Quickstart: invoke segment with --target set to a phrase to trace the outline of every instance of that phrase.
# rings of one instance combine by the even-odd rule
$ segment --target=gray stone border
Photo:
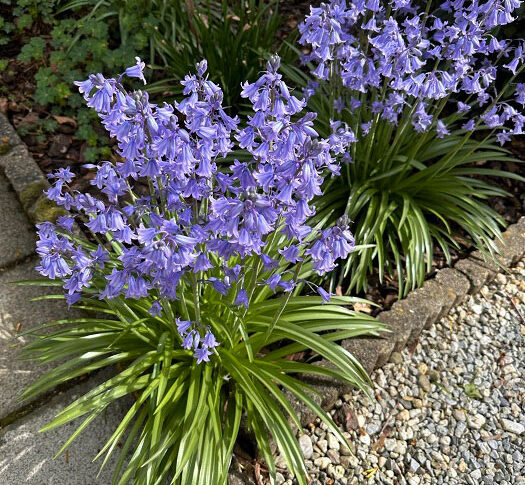
[[[50,187],[46,178],[12,125],[4,115],[0,113],[0,168],[17,194],[24,210],[32,222],[39,222],[58,214],[64,212],[45,197],[42,191]]]
[[[503,234],[502,240],[497,242],[500,252],[498,263],[484,258],[479,251],[475,251],[467,258],[458,261],[454,267],[439,270],[434,278],[426,280],[422,287],[410,292],[406,298],[395,303],[389,311],[383,311],[378,315],[378,319],[388,325],[391,332],[382,338],[360,337],[342,341],[341,345],[357,358],[368,373],[388,362],[392,353],[417,343],[421,331],[448,314],[451,308],[463,301],[467,296],[478,292],[482,286],[491,281],[499,271],[519,261],[525,254],[525,215],[516,223],[509,226]],[[5,116],[0,113],[0,167],[16,192],[25,211],[33,222],[41,221],[54,214],[60,213],[61,209],[49,203],[41,192],[50,185],[20,138]],[[326,409],[332,408],[339,396],[350,391],[348,387],[330,379],[305,378],[305,382],[309,384],[319,393],[318,402]],[[313,412],[299,403],[289,396],[302,424],[306,425],[315,419]],[[321,360],[316,365],[330,365],[327,361]],[[230,476],[231,483],[241,483],[235,481],[235,476]]]

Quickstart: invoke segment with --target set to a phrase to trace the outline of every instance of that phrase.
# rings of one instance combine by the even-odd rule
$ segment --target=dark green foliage
[[[22,47],[18,56],[19,60],[37,68],[34,78],[36,82],[34,101],[46,107],[51,114],[71,116],[76,119],[78,126],[76,138],[88,142],[83,154],[86,160],[94,161],[107,154],[108,140],[98,134],[93,128],[93,122],[98,116],[84,107],[84,102],[72,82],[86,78],[89,72],[117,72],[134,63],[134,57],[146,43],[136,37],[124,44],[120,44],[111,37],[112,25],[89,16],[79,21],[68,14],[60,14],[59,7],[60,2],[46,1],[19,1],[13,10],[14,22],[18,28],[19,38],[24,38],[23,29],[30,27],[33,23],[38,23],[43,31],[50,30],[50,42],[41,37],[30,37]],[[24,129],[35,133],[49,132],[52,127],[39,125]]]
[[[42,59],[44,54],[44,50],[46,45],[44,40],[39,37],[32,37],[28,43],[23,46],[21,51],[18,57],[18,59],[24,62],[34,61],[38,61]]]
[[[8,43],[10,38],[9,35],[14,29],[14,24],[5,20],[4,18],[0,16],[0,45],[4,45]]]
[[[273,50],[277,50],[276,35],[280,22],[276,1],[261,0],[235,1],[226,2],[201,2],[188,9],[189,2],[180,2],[181,11],[172,13],[156,25],[150,25],[150,31],[152,46],[156,54],[155,61],[173,78],[172,82],[163,80],[149,88],[155,92],[179,93],[181,88],[177,81],[192,70],[196,60],[207,58],[211,79],[223,87],[225,98],[225,105],[230,106],[233,112],[239,111],[241,84],[245,81],[253,81],[264,67],[264,61]],[[178,28],[169,23],[169,19],[179,19]]]
[[[0,0],[0,45],[5,45],[11,40],[13,35],[31,26],[36,20],[46,24],[51,24],[53,20],[53,14],[59,1],[55,0]],[[9,14],[4,17],[2,14],[3,11]]]
[[[107,0],[102,2],[93,0],[73,0],[62,11],[76,11],[81,7],[90,10],[77,24],[81,25],[87,21],[94,21],[98,24],[110,25],[117,33],[119,46],[127,46],[131,43],[149,65],[163,73],[162,81],[150,83],[148,91],[165,96],[177,96],[181,91],[180,80],[194,69],[196,62],[207,58],[211,79],[222,86],[226,105],[237,111],[242,82],[253,80],[264,66],[264,61],[268,54],[277,49],[276,34],[281,22],[277,7],[277,0],[235,0],[231,1],[189,0],[168,2],[161,0]]]

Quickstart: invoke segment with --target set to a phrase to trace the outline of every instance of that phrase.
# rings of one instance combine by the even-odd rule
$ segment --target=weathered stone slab
[[[341,344],[343,348],[344,348],[357,359],[367,373],[370,374],[374,369],[378,358],[376,345],[378,339],[374,338],[363,338],[359,337],[345,340]]]
[[[466,276],[470,283],[469,294],[475,294],[491,279],[492,271],[484,266],[479,264],[471,258],[466,258],[457,262],[454,268]]]
[[[20,138],[16,132],[16,131],[7,118],[0,112],[0,155],[9,151],[13,147],[22,143]]]
[[[60,215],[65,214],[64,210],[51,201],[42,192],[49,187],[49,183],[30,153],[6,118],[0,114],[0,168],[9,183],[13,188],[24,210],[32,222],[53,221]]]
[[[466,297],[470,288],[470,283],[468,279],[465,275],[453,268],[446,268],[439,271],[436,276],[435,280],[456,296],[452,304],[454,306],[462,302]]]
[[[4,176],[0,173],[0,268],[8,266],[31,255],[35,249],[35,236],[33,228],[29,222],[17,198],[17,195],[12,191],[8,182]]]
[[[417,289],[409,294],[406,299],[408,310],[407,318],[411,319],[411,327],[412,329],[406,345],[410,346],[415,343],[423,329],[433,324],[441,310],[441,307],[436,306],[435,302],[429,299],[425,293]]]
[[[385,337],[394,342],[393,351],[397,352],[405,347],[410,336],[412,330],[410,321],[407,317],[409,314],[410,309],[405,299],[393,304],[392,308],[388,311],[380,313],[377,318],[380,321],[387,324],[389,329],[392,333]]]
[[[324,409],[331,409],[345,386],[340,380],[319,376],[300,376],[307,385],[314,389],[315,394],[309,393],[311,398]],[[317,416],[311,409],[298,400],[288,392],[287,395],[303,426],[314,421]],[[331,368],[336,368],[333,364],[323,359],[313,364],[316,365]]]
[[[92,389],[96,381],[100,380],[98,376],[55,397],[43,407],[6,427],[0,435],[0,484],[15,484],[38,485],[50,484],[63,485],[110,485],[114,467],[118,458],[119,447],[115,448],[115,453],[109,460],[98,479],[96,478],[102,459],[93,464],[92,460],[115,429],[130,405],[130,400],[125,398],[110,406],[88,426],[70,446],[67,455],[64,454],[54,459],[56,453],[81,423],[82,419],[40,434],[38,430],[51,421],[58,413],[75,399]]]
[[[418,290],[424,297],[435,304],[437,310],[437,314],[434,321],[430,320],[425,324],[425,328],[429,328],[435,321],[439,321],[442,317],[448,314],[456,299],[456,294],[452,291],[446,288],[435,279],[431,279],[426,281],[422,287]]]
[[[21,361],[17,358],[21,347],[28,337],[16,338],[17,333],[24,332],[38,325],[58,319],[73,317],[74,313],[68,311],[66,306],[61,300],[46,300],[44,304],[40,302],[31,302],[30,299],[40,295],[60,292],[60,288],[45,288],[33,286],[14,286],[9,282],[35,278],[39,276],[34,269],[38,259],[34,258],[28,262],[0,274],[0,418],[7,416],[21,405],[18,396],[28,385],[43,374],[49,367],[38,365],[34,362]],[[10,483],[4,482],[0,478],[0,483]]]
[[[376,344],[377,358],[375,366],[376,369],[382,366],[387,363],[393,351],[394,351],[395,343],[388,335],[383,337],[376,340]]]
[[[517,263],[525,254],[525,215],[518,220],[518,222],[508,227],[508,228],[503,234],[503,242],[497,244],[500,248],[500,255],[504,264],[509,265]]]
[[[17,145],[8,152],[0,156],[0,166],[3,170],[7,178],[13,187],[17,194],[21,194],[30,184],[46,182],[46,180],[40,169],[24,145]]]

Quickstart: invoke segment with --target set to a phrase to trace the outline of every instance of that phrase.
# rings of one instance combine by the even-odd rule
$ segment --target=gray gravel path
[[[373,373],[375,399],[371,404],[364,396],[344,395],[332,412],[354,448],[354,455],[340,447],[336,439],[319,423],[311,425],[300,439],[313,480],[311,485],[396,484],[420,485],[427,484],[500,484],[504,485],[525,484],[524,446],[525,428],[525,399],[523,345],[525,334],[525,262],[523,261],[507,275],[499,275],[494,282],[469,299],[436,325],[423,333],[416,347],[393,355],[389,364]],[[278,483],[293,483],[281,474]]]

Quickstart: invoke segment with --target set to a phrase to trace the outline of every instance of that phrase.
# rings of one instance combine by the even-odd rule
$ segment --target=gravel
[[[500,274],[492,283],[470,298],[422,335],[412,355],[406,349],[393,355],[388,364],[373,373],[375,401],[369,401],[364,395],[355,393],[343,396],[331,412],[353,450],[340,445],[318,420],[303,431],[300,442],[307,459],[306,464],[312,478],[311,485],[397,484],[403,485],[454,484],[482,485],[486,484],[525,485],[525,398],[523,346],[525,335],[525,261],[521,261],[509,274]],[[286,477],[285,484],[296,483],[292,478]]]

